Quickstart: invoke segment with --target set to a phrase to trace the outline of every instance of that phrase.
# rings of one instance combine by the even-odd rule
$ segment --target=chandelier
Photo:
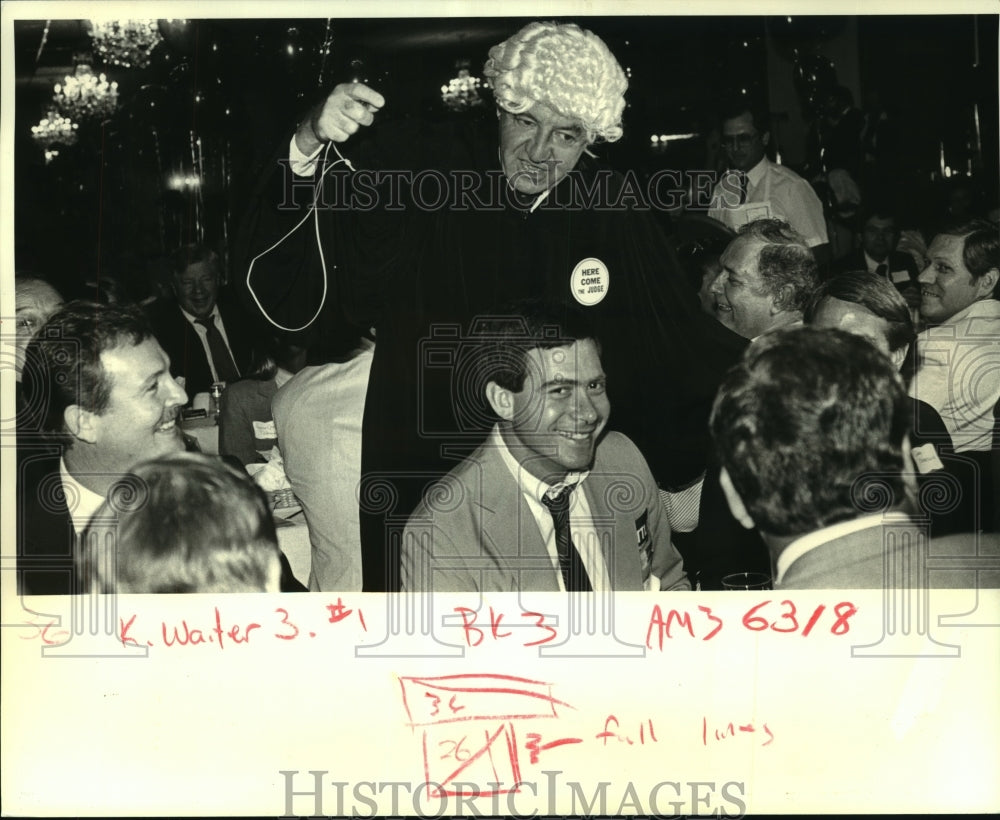
[[[461,67],[456,77],[449,80],[448,84],[441,86],[441,96],[445,106],[454,111],[461,111],[482,105],[483,101],[479,94],[479,89],[481,85],[480,77],[471,76],[467,67]]]
[[[126,67],[146,68],[149,64],[151,52],[162,40],[156,20],[125,20],[117,21],[90,22],[94,50],[104,63]]]
[[[117,82],[108,82],[105,73],[95,76],[90,66],[86,64],[78,64],[73,75],[66,75],[64,84],[55,84],[53,101],[60,113],[67,117],[78,120],[89,117],[108,118],[114,113],[118,102]]]
[[[55,145],[72,145],[76,142],[78,125],[70,119],[61,115],[54,110],[50,110],[42,120],[31,128],[33,140],[49,154]]]

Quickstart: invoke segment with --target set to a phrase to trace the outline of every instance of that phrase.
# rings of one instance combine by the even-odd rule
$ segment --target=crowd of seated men
[[[585,212],[586,219],[547,195],[557,185],[578,185],[574,172],[591,173],[589,147],[621,137],[625,76],[603,41],[573,25],[533,23],[491,51],[486,70],[496,93],[498,122],[469,155],[500,166],[510,188],[506,208],[482,212],[324,213],[344,264],[328,266],[312,234],[296,209],[248,219],[253,240],[231,255],[250,264],[234,278],[245,290],[228,292],[220,253],[203,244],[184,245],[171,258],[169,292],[146,306],[63,299],[42,277],[18,276],[17,577],[21,594],[237,591],[676,591],[731,588],[752,575],[777,588],[1000,584],[997,563],[963,573],[925,574],[902,554],[999,555],[1000,427],[1000,225],[958,206],[926,235],[906,227],[880,190],[847,187],[852,208],[833,215],[808,180],[771,159],[767,112],[745,97],[723,107],[718,123],[726,162],[703,220],[704,238],[679,240],[646,215]],[[371,88],[342,84],[300,124],[286,150],[296,175],[323,180],[323,148],[373,126],[386,100]],[[299,579],[277,544],[271,506],[246,471],[278,453],[310,534],[312,567]],[[421,348],[442,316],[461,332],[462,348],[444,379]],[[199,454],[184,421],[206,407],[220,409],[219,454]],[[562,262],[592,239],[621,256],[585,260],[583,285],[569,300]],[[302,324],[277,322],[279,298],[301,284],[312,300]],[[557,68],[540,87],[518,69],[521,52]],[[442,406],[463,417],[452,438],[431,426]],[[249,272],[269,277],[271,304],[252,288]],[[847,252],[835,254],[831,232],[853,232]],[[513,278],[520,265],[543,278]],[[685,465],[671,472],[670,453]]]

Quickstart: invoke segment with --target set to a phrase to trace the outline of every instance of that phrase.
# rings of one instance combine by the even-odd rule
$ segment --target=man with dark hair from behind
[[[749,347],[742,362],[726,376],[713,408],[711,430],[722,466],[721,483],[734,515],[747,527],[757,527],[770,551],[775,588],[879,588],[889,586],[925,587],[923,562],[916,559],[921,530],[907,513],[914,488],[908,437],[910,408],[900,379],[890,360],[860,336],[839,330],[804,327],[775,332]],[[950,576],[932,576],[931,585],[950,583]],[[971,541],[972,535],[950,537]]]
[[[611,411],[600,347],[589,321],[576,307],[534,301],[518,302],[482,326],[482,364],[478,384],[498,420],[482,446],[427,491],[405,529],[402,550],[402,589],[412,591],[578,591],[691,589],[680,557],[670,540],[670,530],[654,479],[636,445],[619,433],[604,431]]]
[[[264,493],[247,474],[219,459],[197,453],[178,453],[142,463],[112,486],[107,500],[94,515],[84,535],[82,550],[75,556],[87,591],[107,593],[202,593],[279,592],[282,569],[274,522]]]

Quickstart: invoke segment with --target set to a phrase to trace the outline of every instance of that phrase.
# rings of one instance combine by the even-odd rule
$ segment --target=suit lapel
[[[642,499],[644,495],[643,486],[627,471],[621,469],[613,455],[617,454],[617,439],[607,436],[598,446],[593,470],[584,485],[596,529],[602,545],[602,553],[612,586],[616,590],[639,590],[638,549],[635,519],[643,513],[638,507],[633,516],[629,510],[617,511],[611,506],[616,498],[623,499],[630,497]]]
[[[486,509],[481,509],[483,536],[488,539],[489,549],[498,555],[505,572],[515,579],[523,572],[531,573],[532,579],[531,589],[546,591],[559,591],[554,567],[550,572],[541,572],[535,569],[525,571],[519,564],[519,559],[528,559],[533,567],[542,566],[551,560],[534,517],[524,498],[516,481],[496,448],[487,443],[475,458],[482,466],[482,480],[483,496],[480,500]],[[516,532],[514,542],[510,543],[511,531]]]

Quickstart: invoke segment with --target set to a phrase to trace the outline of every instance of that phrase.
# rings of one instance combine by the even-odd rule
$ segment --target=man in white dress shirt
[[[1000,303],[996,299],[997,283],[1000,276],[1000,229],[992,223],[976,220],[935,235],[927,251],[926,265],[919,277],[921,288],[921,316],[930,326],[917,336],[917,369],[910,391],[913,396],[935,407],[948,427],[957,452],[991,450],[994,421],[994,408],[1000,396]]]
[[[730,166],[714,189],[708,215],[735,230],[750,222],[764,218],[777,218],[787,221],[813,249],[819,264],[826,264],[829,246],[827,228],[822,203],[808,182],[793,171],[770,160],[765,153],[771,139],[767,110],[742,96],[728,105],[724,111],[722,125],[722,143]]]
[[[1000,229],[993,223],[978,219],[949,228],[935,236],[927,251],[926,266],[918,278],[921,286],[921,315],[929,327],[918,335],[916,345],[917,360],[916,371],[909,390],[911,395],[935,408],[948,428],[956,453],[976,462],[981,479],[973,506],[979,510],[981,526],[988,528],[995,525],[996,481],[990,456],[995,444],[1000,393],[1000,303],[996,298],[1000,266]]]

